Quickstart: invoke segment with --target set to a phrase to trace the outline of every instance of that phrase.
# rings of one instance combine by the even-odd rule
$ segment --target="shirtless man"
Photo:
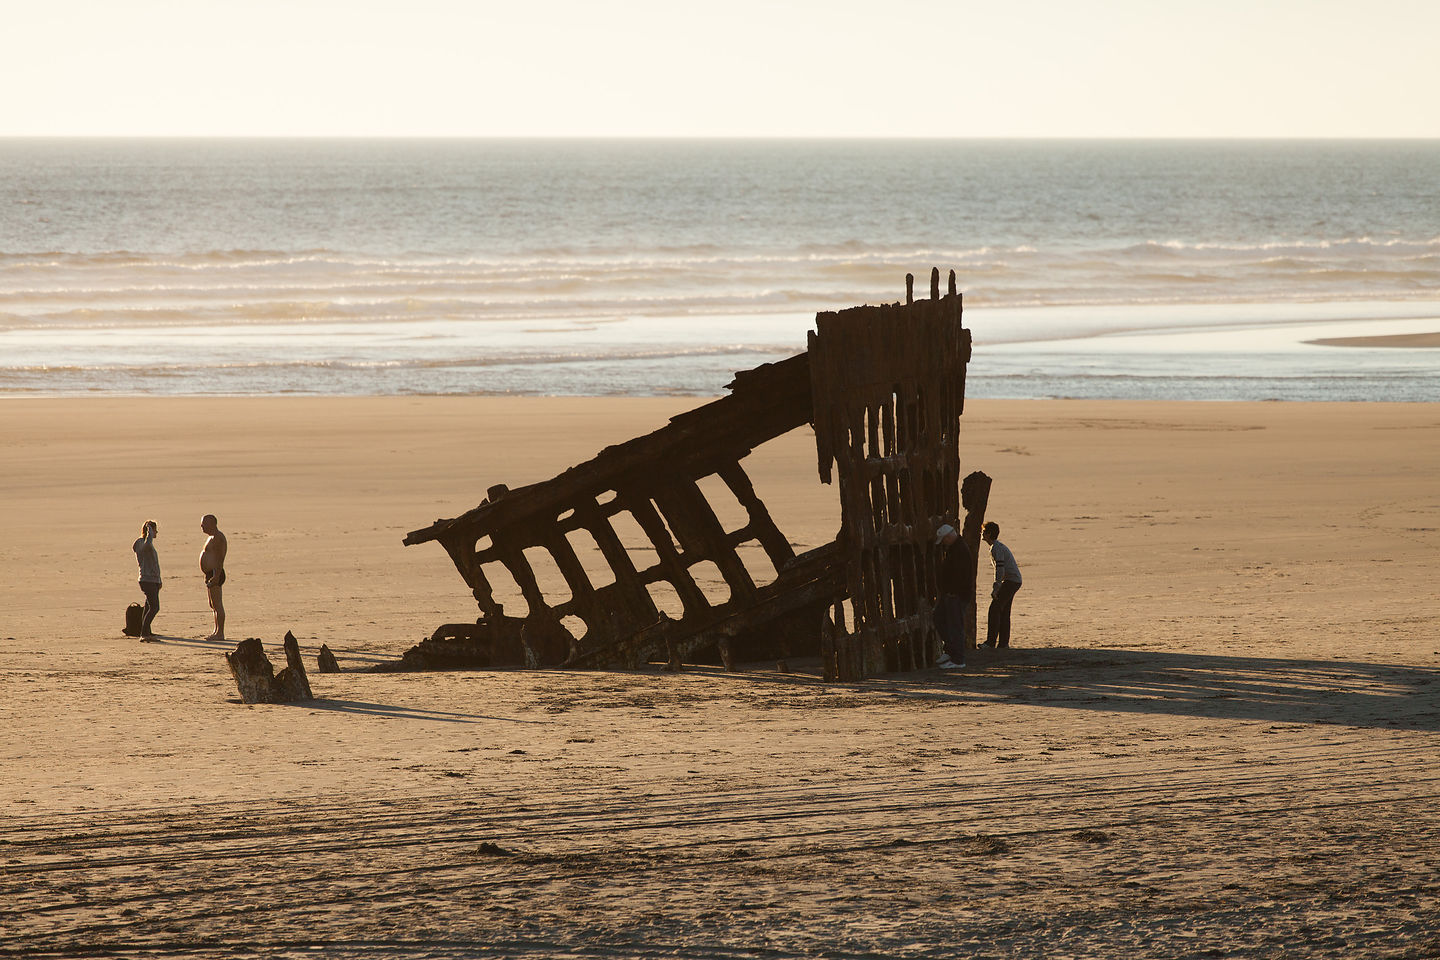
[[[205,577],[208,603],[214,614],[215,630],[204,639],[212,641],[224,641],[225,610],[223,606],[222,587],[225,580],[224,563],[228,546],[225,535],[219,530],[216,517],[210,513],[202,518],[201,527],[207,538],[199,559],[200,568]]]

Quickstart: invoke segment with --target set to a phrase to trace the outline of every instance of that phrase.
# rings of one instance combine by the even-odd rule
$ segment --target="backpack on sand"
[[[137,637],[141,635],[144,609],[140,603],[130,603],[125,612],[125,625],[122,631],[125,636]]]

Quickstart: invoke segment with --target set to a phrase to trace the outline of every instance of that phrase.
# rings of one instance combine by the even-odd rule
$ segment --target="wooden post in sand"
[[[243,701],[248,704],[261,703],[286,703],[314,699],[294,635],[288,631],[283,641],[288,665],[276,674],[259,638],[248,638],[238,644],[235,651],[226,654],[226,659]]]
[[[226,659],[243,701],[249,703],[271,702],[274,679],[273,666],[263,652],[263,644],[259,638],[247,638],[239,643],[234,652],[226,653]]]

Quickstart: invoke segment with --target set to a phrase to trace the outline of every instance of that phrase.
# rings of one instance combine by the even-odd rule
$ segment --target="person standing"
[[[202,519],[202,530],[208,536],[199,559],[200,568],[205,577],[208,604],[214,612],[214,631],[204,639],[212,641],[224,641],[225,613],[223,603],[222,587],[225,581],[224,563],[229,545],[224,534],[219,530],[217,518],[212,514],[206,514]]]
[[[1018,565],[1011,550],[998,540],[999,526],[994,522],[986,522],[982,529],[982,539],[990,545],[990,552],[995,574],[987,620],[987,638],[983,646],[994,648],[1008,648],[1011,629],[1011,613],[1014,596],[1023,583]]]
[[[935,543],[945,548],[938,576],[937,586],[938,600],[935,610],[935,622],[943,643],[943,651],[937,663],[942,669],[959,669],[965,666],[966,613],[974,602],[976,569],[974,559],[968,547],[951,524],[943,524],[937,530]]]
[[[142,524],[141,537],[134,542],[133,549],[136,555],[139,569],[139,586],[145,597],[140,634],[141,641],[153,641],[152,623],[160,608],[159,595],[162,582],[158,553],[154,544],[158,531],[158,526],[155,520],[147,520]]]

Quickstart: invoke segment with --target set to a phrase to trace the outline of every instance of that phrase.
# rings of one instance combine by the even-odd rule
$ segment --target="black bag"
[[[125,625],[122,632],[127,636],[136,637],[141,636],[144,611],[143,605],[137,603],[131,603],[127,608],[125,614]]]

